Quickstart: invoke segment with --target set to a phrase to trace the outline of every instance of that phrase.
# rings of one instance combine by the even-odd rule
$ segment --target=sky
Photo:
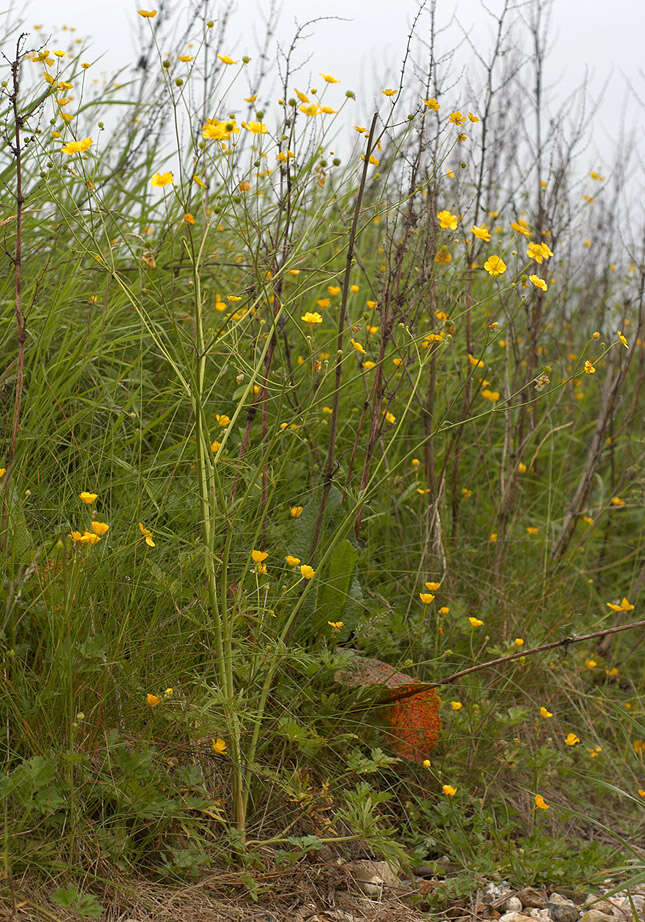
[[[630,85],[645,100],[645,74],[642,63],[642,39],[645,34],[645,2],[641,0],[612,0],[610,8],[599,0],[552,0],[552,34],[547,71],[555,98],[564,100],[589,72],[592,97],[606,84],[604,98],[594,123],[594,140],[599,150],[609,149],[619,129],[623,101]],[[373,91],[379,79],[395,86],[409,25],[417,7],[416,0],[283,0],[278,34],[286,43],[293,32],[294,22],[322,16],[343,18],[325,20],[312,26],[306,47],[311,56],[305,70],[317,78],[321,70],[339,77],[344,88]],[[109,71],[132,62],[134,30],[142,24],[136,8],[154,8],[151,0],[59,0],[31,0],[14,8],[24,10],[24,24],[29,27],[36,23],[61,38],[68,34],[60,32],[60,25],[76,26],[76,36],[91,38],[91,54],[104,56],[99,69]],[[450,25],[443,39],[447,47],[463,38],[455,17],[479,50],[488,47],[492,27],[480,0],[438,0],[438,21]],[[253,55],[253,32],[261,32],[263,14],[269,0],[239,0],[237,14],[230,32],[232,47],[226,53]],[[504,0],[487,0],[488,8],[495,12],[500,9]],[[464,64],[469,54],[464,46],[459,53]],[[213,17],[222,3],[212,2]],[[638,108],[633,104],[631,118],[636,118]]]

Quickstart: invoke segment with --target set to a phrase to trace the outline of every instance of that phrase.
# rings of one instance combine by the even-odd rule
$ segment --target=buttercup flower
[[[398,91],[397,90],[388,88],[382,91],[383,95],[386,95],[387,97],[391,97],[396,95]]]
[[[138,526],[141,532],[145,539],[145,543],[150,547],[155,547],[155,543],[153,540],[151,531],[144,526],[143,523],[139,522]]]
[[[157,14],[158,11],[155,9],[150,11],[144,10],[137,10],[139,16],[146,18],[154,18]]]
[[[318,312],[309,312],[309,311],[302,315],[301,320],[305,323],[314,325],[315,324],[320,324],[323,322],[322,317]]]
[[[301,574],[304,579],[309,580],[315,575],[315,570],[309,565],[305,564],[300,566],[300,570]]]
[[[444,210],[437,213],[437,218],[442,229],[446,229],[455,230],[457,227],[458,217],[447,210]]]
[[[546,810],[550,809],[549,805],[547,804],[542,796],[538,794],[539,795],[535,795],[534,801],[537,808],[539,809]]]
[[[212,740],[212,750],[216,753],[221,755],[225,753],[227,749],[227,745],[225,741],[219,737]]]
[[[493,277],[501,275],[505,273],[507,267],[503,260],[497,255],[493,255],[488,258],[484,264],[484,269]]]
[[[84,491],[79,494],[80,499],[87,505],[90,505],[94,503],[98,496],[98,494],[93,493]]]
[[[285,561],[289,567],[294,567],[300,564],[300,558],[290,555],[285,555]]]
[[[544,291],[546,291],[548,286],[546,281],[540,277],[534,274],[529,276],[529,280],[533,286],[539,288]]]
[[[232,65],[237,63],[237,60],[232,59],[230,56],[226,55],[218,54],[219,60],[226,65]]]
[[[571,732],[564,739],[565,744],[571,747],[577,745],[580,741],[579,737],[575,733]]]
[[[428,108],[432,110],[437,111],[440,109],[440,105],[436,99],[437,98],[429,98],[424,101],[424,105]]]
[[[548,260],[553,254],[547,243],[540,243],[530,242],[527,249],[527,256],[533,260],[540,264],[545,260]]]
[[[149,693],[146,696],[146,702],[148,706],[152,708],[157,706],[161,702],[161,698],[153,694]]]
[[[61,147],[61,152],[65,153],[71,156],[73,154],[86,151],[93,144],[93,138],[89,137],[79,141],[69,141]]]
[[[290,516],[293,518],[299,518],[303,511],[303,506],[291,506],[290,509]]]
[[[330,84],[339,83],[340,81],[336,78],[329,74],[321,73],[322,78],[328,83]]]
[[[477,238],[489,242],[491,238],[490,232],[486,226],[477,226],[475,225],[471,227],[471,233]]]
[[[468,619],[468,620],[472,627],[478,627],[483,625],[483,620],[477,618],[472,616],[471,615]]]
[[[109,529],[109,525],[106,523],[98,521],[91,521],[91,528],[94,534],[100,537],[106,534]]]
[[[553,716],[552,712],[548,711],[544,706],[540,706],[540,713],[541,717],[545,718],[545,719],[553,717]]]
[[[452,710],[455,711],[462,709],[463,705],[461,701],[451,700],[450,705]]]
[[[435,596],[431,593],[423,593],[419,593],[420,599],[423,604],[430,604],[434,600]]]
[[[159,187],[160,188],[173,183],[173,175],[172,170],[164,173],[155,173],[150,180],[150,184],[155,187]]]
[[[268,557],[268,553],[255,549],[251,550],[251,557],[254,563],[259,564],[263,563]]]
[[[444,784],[442,787],[443,792],[448,796],[453,797],[457,792],[457,788],[452,786],[448,784]]]

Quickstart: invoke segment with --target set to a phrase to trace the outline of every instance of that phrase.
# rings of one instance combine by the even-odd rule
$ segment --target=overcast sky
[[[572,87],[582,80],[587,68],[592,76],[592,89],[598,90],[609,80],[603,103],[594,124],[594,136],[601,150],[611,149],[610,139],[617,134],[622,102],[629,84],[645,99],[645,76],[640,72],[645,24],[645,0],[612,0],[611,4],[597,0],[553,0],[553,23],[548,75],[557,95],[564,99]],[[290,39],[295,19],[302,21],[317,16],[337,16],[349,21],[318,22],[306,47],[312,55],[306,69],[316,76],[323,70],[340,78],[344,87],[370,90],[376,74],[395,86],[410,21],[418,4],[413,0],[283,0],[279,35]],[[132,62],[134,29],[143,23],[136,13],[136,8],[154,9],[152,0],[57,0],[31,0],[20,9],[26,9],[25,26],[41,23],[44,31],[63,39],[61,25],[76,26],[76,36],[92,38],[92,55],[105,54],[101,69],[110,70]],[[453,12],[469,31],[476,47],[484,51],[491,37],[490,22],[479,0],[438,0],[439,21],[449,23]],[[253,31],[261,31],[263,3],[256,0],[239,0],[237,17],[231,31],[231,55],[253,54]],[[499,11],[503,0],[487,0],[490,10]],[[447,47],[460,33],[455,29],[443,39]],[[459,59],[465,63],[469,57],[463,48]],[[220,3],[212,3],[214,16]]]

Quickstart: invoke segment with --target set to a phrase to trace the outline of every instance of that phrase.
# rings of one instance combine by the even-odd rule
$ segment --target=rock
[[[546,907],[553,922],[577,922],[580,914],[580,911],[576,905],[568,901],[563,900],[561,903],[555,903],[550,900]]]
[[[521,912],[523,905],[520,899],[516,896],[510,896],[503,905],[504,912]]]
[[[528,908],[545,909],[547,901],[545,894],[534,888],[528,887],[518,891],[516,895],[521,901],[524,908]]]
[[[574,905],[574,902],[569,898],[564,896],[557,892],[553,892],[550,896],[548,902],[555,905]]]
[[[547,908],[537,908],[533,907],[528,910],[528,913],[531,918],[540,920],[540,922],[551,922],[551,917]]]
[[[504,913],[500,918],[498,922],[532,922],[532,917],[524,915],[520,912],[514,911]]]
[[[382,898],[383,888],[396,888],[400,886],[399,879],[390,868],[387,862],[364,859],[350,862],[344,865],[344,870],[357,885],[359,890],[367,896],[378,899]]]
[[[593,903],[589,908],[612,916],[617,910],[622,908],[629,912],[632,907],[625,906],[620,899],[613,897],[609,899],[595,897],[591,901],[588,897],[586,903]]]
[[[580,917],[579,922],[614,922],[614,917],[611,915],[600,911],[596,909],[587,909]]]
[[[489,905],[504,901],[504,897],[510,897],[511,893],[510,889],[506,881],[502,881],[499,885],[490,881],[483,889],[481,899],[484,904]]]

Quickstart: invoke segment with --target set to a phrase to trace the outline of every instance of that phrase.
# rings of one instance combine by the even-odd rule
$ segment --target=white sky
[[[594,123],[594,139],[601,150],[610,150],[620,123],[622,102],[630,85],[645,99],[645,75],[642,69],[642,45],[645,34],[645,0],[556,0],[553,4],[553,40],[547,72],[557,98],[564,99],[589,69],[592,90],[598,90],[609,80],[605,96]],[[342,80],[342,88],[373,90],[378,74],[389,86],[397,86],[398,71],[411,18],[418,5],[414,0],[282,0],[280,35],[288,42],[296,18],[301,22],[317,16],[340,16],[350,21],[323,21],[314,27],[310,40],[301,47],[312,55],[306,71],[317,77],[320,71],[330,72]],[[136,14],[136,8],[154,8],[149,0],[31,0],[25,6],[25,27],[42,22],[44,36],[48,31],[62,40],[70,34],[59,31],[62,24],[76,27],[78,37],[92,37],[92,55],[105,54],[100,70],[109,71],[132,62],[134,29],[143,22]],[[491,35],[490,24],[479,0],[438,0],[439,21],[447,23],[455,10],[462,25],[470,29],[474,45],[483,52]],[[239,0],[237,17],[231,31],[231,55],[254,54],[253,31],[261,31],[263,0]],[[499,11],[503,0],[487,0],[490,10]],[[460,53],[460,61],[465,64],[471,55],[465,47]],[[634,107],[631,111],[643,122],[643,114]],[[476,108],[476,100],[461,103]],[[221,3],[212,3],[214,16]],[[446,48],[455,40],[445,37]],[[460,35],[456,27],[450,36]]]

